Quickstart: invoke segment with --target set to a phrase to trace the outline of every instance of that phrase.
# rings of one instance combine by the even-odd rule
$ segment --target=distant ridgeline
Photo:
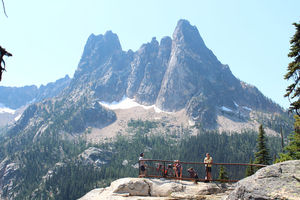
[[[269,137],[268,144],[272,158],[276,157],[281,149],[281,140],[279,132],[283,133],[285,142],[288,135],[292,132],[293,120],[281,107],[266,97],[257,88],[235,78],[227,65],[223,65],[206,46],[197,29],[185,20],[179,20],[172,37],[164,37],[159,43],[154,37],[150,43],[143,44],[138,51],[123,51],[117,35],[109,31],[102,35],[91,35],[88,39],[77,69],[72,80],[68,77],[54,83],[38,88],[34,86],[21,88],[0,87],[0,102],[2,107],[9,108],[21,113],[20,117],[10,116],[4,109],[0,110],[0,119],[7,120],[6,124],[0,124],[0,198],[13,199],[77,199],[95,187],[105,186],[115,179],[128,176],[138,176],[137,161],[139,153],[144,152],[145,158],[202,162],[206,152],[210,152],[215,162],[231,162],[248,163],[255,151],[258,126],[262,123],[268,134],[277,137]],[[141,120],[140,112],[123,113],[129,120],[124,122],[119,109],[112,109],[104,106],[103,102],[113,104],[126,98],[150,112]],[[179,112],[184,121],[175,124],[173,116]],[[246,172],[242,169],[235,172],[231,172],[242,178]],[[100,133],[106,135],[100,141],[92,137]],[[157,119],[153,117],[153,113],[166,114]],[[133,117],[128,113],[134,113]]]

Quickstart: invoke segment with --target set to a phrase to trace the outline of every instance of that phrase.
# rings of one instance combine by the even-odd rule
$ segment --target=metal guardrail
[[[145,159],[139,162],[139,177],[160,178],[172,179],[181,180],[191,180],[195,181],[195,180],[204,182],[208,180],[204,177],[206,176],[205,165],[208,163],[200,162],[191,162],[179,161],[182,166],[182,177],[180,178],[176,177],[175,173],[174,168],[175,161],[165,160],[149,159]],[[212,181],[227,182],[236,182],[245,177],[246,168],[247,166],[260,167],[264,167],[267,165],[255,164],[233,163],[210,163],[212,166]],[[228,179],[218,179],[219,176],[220,166],[223,166],[223,168],[227,174]],[[190,168],[193,168],[197,172],[198,178],[196,179],[191,177],[187,170]],[[146,171],[142,174],[141,167],[141,162],[144,162]]]

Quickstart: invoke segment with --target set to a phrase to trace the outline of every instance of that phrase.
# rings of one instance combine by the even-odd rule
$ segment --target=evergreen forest
[[[138,167],[138,159],[141,152],[145,153],[145,159],[174,160],[179,160],[183,162],[203,162],[206,152],[210,153],[215,163],[248,163],[254,159],[257,143],[257,132],[246,130],[241,133],[220,133],[216,131],[206,131],[199,129],[196,135],[192,134],[190,130],[182,128],[180,131],[172,132],[166,131],[160,134],[152,134],[151,130],[157,126],[159,122],[136,120],[131,120],[128,124],[128,135],[123,135],[119,134],[115,139],[99,144],[88,144],[81,137],[71,140],[66,140],[52,134],[45,135],[35,142],[30,145],[24,145],[22,149],[8,145],[15,141],[11,141],[1,145],[1,155],[2,159],[6,158],[19,164],[14,187],[18,189],[13,199],[75,199],[79,198],[94,188],[105,187],[109,185],[113,180],[124,177],[137,177],[139,172]],[[81,162],[78,156],[82,152],[92,146],[112,153],[109,162],[97,167]],[[270,156],[273,161],[278,157],[281,149],[281,139],[278,137],[267,137],[267,145],[270,152]],[[233,167],[224,166],[223,171],[225,170],[229,179],[240,179],[245,177],[246,167]],[[204,175],[204,168],[193,166],[196,170],[202,179]],[[213,176],[218,179],[219,169],[219,165],[213,168]],[[184,165],[184,173],[186,173],[187,168],[192,166]],[[147,163],[154,167],[156,163]],[[2,148],[6,146],[11,148]]]

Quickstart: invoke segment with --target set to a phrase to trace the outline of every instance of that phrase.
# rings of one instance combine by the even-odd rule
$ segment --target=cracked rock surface
[[[111,183],[111,186],[104,189],[97,189],[93,190],[81,198],[80,200],[94,200],[98,199],[117,200],[128,199],[132,200],[151,199],[212,199],[221,199],[227,195],[219,184],[211,183],[203,183],[193,184],[193,182],[185,181],[180,181],[160,179],[133,178],[132,178],[123,178],[115,181]]]
[[[225,199],[230,200],[241,199],[245,200],[256,199],[264,200],[279,199],[300,200],[300,160],[294,160],[275,164],[258,170],[255,174],[242,180],[238,182],[235,190]]]

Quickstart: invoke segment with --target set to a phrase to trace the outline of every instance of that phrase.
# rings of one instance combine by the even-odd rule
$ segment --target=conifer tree
[[[294,129],[295,129],[293,134],[289,136],[289,143],[284,149],[285,153],[280,154],[280,158],[279,161],[294,160],[300,159],[300,118],[297,114],[293,117],[295,118]]]
[[[248,165],[246,169],[245,176],[246,177],[253,175],[255,172],[255,170],[253,166],[252,165]],[[248,164],[253,164],[252,158],[251,160],[250,158],[250,163]]]
[[[300,105],[300,87],[299,83],[300,79],[300,23],[292,23],[296,28],[296,32],[292,38],[290,42],[291,46],[288,56],[295,59],[293,62],[289,63],[288,67],[288,71],[284,78],[288,80],[293,77],[294,81],[291,85],[287,87],[285,97],[288,97],[292,99],[295,98],[298,100],[291,102],[289,110],[294,111],[298,114],[294,116],[295,120],[294,127],[294,132],[289,138],[289,143],[284,149],[284,153],[280,154],[280,159],[276,161],[283,161],[295,159],[300,159],[300,111],[299,113]]]
[[[257,152],[255,154],[255,159],[254,163],[256,164],[260,164],[269,165],[271,160],[269,155],[269,151],[267,147],[267,139],[265,135],[265,132],[262,125],[260,125],[259,128],[259,132],[257,140]]]
[[[228,180],[229,178],[226,171],[223,166],[224,165],[221,165],[219,173],[219,175],[218,179],[220,180]],[[224,181],[220,181],[222,182]]]
[[[289,97],[290,100],[295,98],[295,101],[291,102],[290,107],[289,109],[296,112],[299,117],[300,115],[300,98],[299,100],[300,94],[300,23],[293,23],[293,24],[296,28],[296,32],[290,41],[291,47],[288,56],[289,57],[294,59],[288,66],[287,72],[284,77],[284,79],[289,80],[292,78],[293,80],[292,84],[287,87],[285,97]]]

